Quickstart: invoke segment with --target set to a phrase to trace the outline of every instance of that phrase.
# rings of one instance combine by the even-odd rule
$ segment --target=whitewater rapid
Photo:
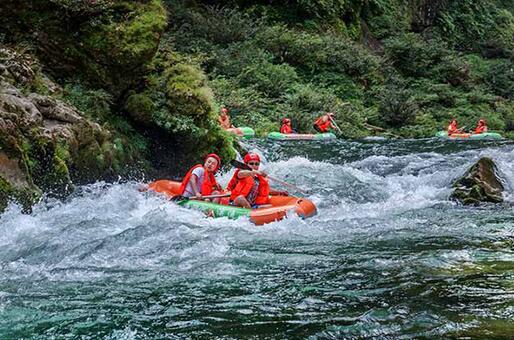
[[[247,220],[211,219],[198,212],[179,207],[157,195],[138,192],[139,182],[97,183],[82,187],[64,201],[47,199],[36,205],[31,215],[22,214],[20,207],[13,203],[0,218],[0,337],[90,337],[135,338],[216,336],[221,337],[261,336],[276,338],[293,337],[422,336],[467,334],[490,320],[501,322],[514,315],[514,288],[511,284],[514,273],[514,255],[510,241],[514,234],[513,211],[511,207],[514,176],[514,146],[508,143],[446,145],[430,141],[412,142],[365,141],[330,144],[279,144],[253,142],[247,145],[262,154],[266,171],[308,191],[308,196],[318,207],[318,215],[305,221],[295,216],[257,228]],[[482,156],[492,157],[497,164],[506,187],[506,204],[479,208],[462,207],[448,200],[452,182]],[[231,170],[219,175],[220,182],[227,183]]]

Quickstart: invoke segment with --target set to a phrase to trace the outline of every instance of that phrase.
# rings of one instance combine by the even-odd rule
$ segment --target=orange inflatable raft
[[[283,219],[289,211],[293,211],[302,218],[308,218],[314,216],[317,212],[316,206],[309,200],[290,196],[270,196],[270,204],[261,208],[253,209],[242,208],[229,205],[215,204],[215,203],[196,200],[181,200],[176,203],[182,206],[194,209],[213,213],[215,217],[226,217],[234,219],[244,216],[248,217],[254,224],[259,225],[276,221]],[[165,180],[159,180],[148,184],[148,190],[164,194],[170,198],[179,195],[180,182]]]

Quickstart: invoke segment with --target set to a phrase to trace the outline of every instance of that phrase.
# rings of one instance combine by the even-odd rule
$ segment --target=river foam
[[[116,338],[272,336],[289,337],[450,336],[489,326],[488,320],[503,320],[512,313],[513,252],[510,241],[514,235],[513,210],[508,206],[473,208],[461,207],[448,200],[452,181],[481,156],[491,156],[496,161],[509,193],[514,177],[513,149],[511,145],[443,145],[438,142],[423,141],[413,145],[398,142],[366,141],[335,144],[272,144],[259,142],[249,145],[261,153],[266,171],[308,191],[307,197],[318,205],[319,215],[305,221],[296,216],[258,228],[247,220],[211,219],[198,212],[179,207],[156,194],[138,192],[140,183],[98,183],[82,187],[65,201],[43,200],[29,216],[13,203],[0,218],[0,337],[101,337]],[[220,181],[226,183],[232,175],[230,171],[220,175]],[[325,148],[332,152],[320,159]]]

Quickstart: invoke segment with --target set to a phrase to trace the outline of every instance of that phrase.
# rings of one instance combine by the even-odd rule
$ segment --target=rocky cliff
[[[22,2],[7,0],[0,3],[0,25],[3,30],[0,39],[0,211],[4,208],[10,198],[17,199],[28,209],[33,202],[44,193],[61,197],[72,191],[74,184],[132,175],[136,172],[157,176],[175,177],[208,152],[217,151],[226,159],[233,155],[232,139],[216,125],[216,106],[202,70],[192,61],[168,48],[160,49],[161,39],[167,25],[167,13],[160,0],[137,1],[85,0],[68,1],[60,0]]]

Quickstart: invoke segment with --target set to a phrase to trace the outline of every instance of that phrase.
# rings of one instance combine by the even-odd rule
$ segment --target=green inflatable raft
[[[213,212],[215,217],[226,217],[230,219],[237,219],[244,216],[249,217],[251,213],[252,209],[243,208],[232,206],[222,205],[209,202],[194,200],[184,200],[178,202],[179,205],[185,207],[205,212],[209,211]]]
[[[255,137],[255,132],[252,128],[248,127],[241,127],[237,128],[232,128],[225,130],[236,135],[239,137],[246,139],[250,139]]]
[[[283,134],[279,132],[270,132],[267,137],[270,139],[275,140],[330,140],[335,139],[337,138],[335,134],[331,133],[308,134]]]
[[[493,132],[489,132],[478,134],[465,133],[453,134],[449,137],[446,131],[438,131],[435,136],[441,138],[452,140],[483,140],[498,139],[502,139],[503,137],[498,133]]]

